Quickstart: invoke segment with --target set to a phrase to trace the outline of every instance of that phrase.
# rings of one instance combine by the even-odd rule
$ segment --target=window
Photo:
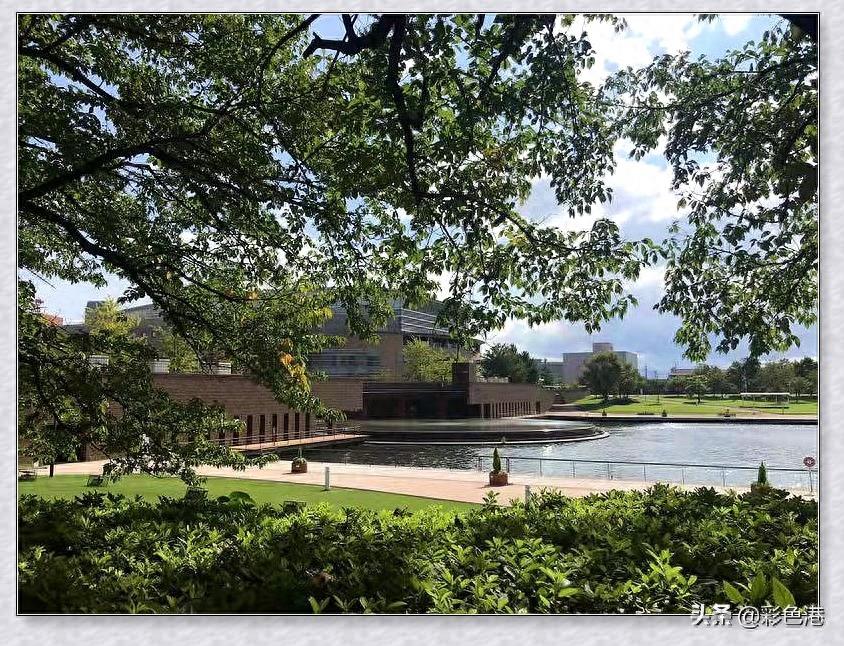
[[[265,435],[266,425],[265,415],[261,414],[259,418],[259,435],[262,439]]]
[[[271,428],[272,438],[274,441],[277,439],[278,429],[278,418],[277,414],[272,414],[271,423]]]
[[[246,422],[246,435],[247,439],[251,439],[253,434],[253,415],[247,415]]]
[[[289,413],[285,413],[283,423],[283,438],[286,440],[289,436]]]

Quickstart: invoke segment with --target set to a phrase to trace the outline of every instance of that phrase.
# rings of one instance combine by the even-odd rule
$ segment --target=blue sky
[[[655,55],[688,50],[697,55],[718,56],[751,40],[755,40],[779,18],[749,14],[726,14],[711,23],[701,23],[691,14],[625,14],[629,28],[618,35],[609,25],[591,23],[585,26],[577,19],[572,28],[577,35],[584,27],[596,52],[596,64],[584,74],[583,79],[597,84],[620,67],[647,65]],[[580,325],[559,321],[532,328],[521,322],[513,321],[488,336],[488,342],[511,342],[538,357],[559,360],[563,353],[587,350],[593,341],[610,341],[617,349],[638,352],[640,370],[664,374],[674,365],[689,365],[682,358],[682,349],[671,342],[679,321],[675,317],[657,314],[652,308],[662,295],[662,269],[656,267],[646,270],[630,288],[641,304],[623,319],[609,322],[601,331],[590,336]],[[616,148],[618,166],[609,181],[615,192],[612,203],[595,207],[591,215],[573,219],[564,215],[547,183],[539,178],[529,199],[522,207],[522,213],[530,218],[570,229],[587,229],[597,217],[609,217],[618,223],[624,235],[633,239],[647,236],[660,241],[664,237],[668,226],[677,217],[676,200],[670,189],[670,170],[661,154],[653,154],[637,162],[627,158],[628,149],[622,141]],[[85,284],[71,285],[58,280],[50,287],[36,280],[38,294],[48,311],[61,315],[67,320],[81,320],[86,300],[120,296],[129,284],[114,277],[105,289],[100,290]],[[818,356],[817,326],[798,331],[802,346],[768,358]],[[741,345],[735,353],[711,356],[708,362],[724,366],[746,354],[746,347]],[[323,36],[332,35],[326,25],[318,29]]]

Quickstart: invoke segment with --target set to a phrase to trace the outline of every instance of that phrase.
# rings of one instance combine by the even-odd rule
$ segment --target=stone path
[[[200,467],[197,472],[202,475],[323,485],[325,466],[330,468],[332,486],[403,494],[458,501],[480,503],[490,490],[499,494],[499,502],[506,503],[513,499],[524,497],[525,485],[530,485],[535,490],[544,487],[560,490],[565,495],[575,497],[612,490],[630,490],[647,488],[654,483],[641,481],[551,477],[540,477],[529,474],[511,474],[510,485],[503,487],[488,487],[487,473],[475,471],[358,465],[308,462],[309,473],[293,475],[290,471],[290,461],[270,463],[262,469],[255,468],[239,471],[229,468]],[[101,472],[104,461],[56,465],[56,474],[95,474]],[[695,489],[694,485],[676,485],[688,490]],[[728,491],[729,487],[714,487],[720,491]],[[736,491],[743,492],[748,488],[734,487]],[[808,492],[794,491],[809,496]]]

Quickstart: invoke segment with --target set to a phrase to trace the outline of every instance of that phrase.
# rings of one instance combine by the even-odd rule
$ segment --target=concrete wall
[[[551,391],[532,384],[514,384],[474,383],[469,385],[469,393],[468,402],[471,407],[477,407],[476,416],[485,418],[510,417],[522,415],[535,414],[547,411],[553,403],[555,395]]]

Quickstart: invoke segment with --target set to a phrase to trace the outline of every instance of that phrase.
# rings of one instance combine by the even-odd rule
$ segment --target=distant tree
[[[686,379],[686,393],[690,396],[696,397],[699,405],[701,402],[701,397],[708,392],[708,384],[706,378],[701,375],[692,375]]]
[[[792,379],[795,377],[795,366],[789,361],[784,359],[779,361],[768,362],[761,367],[757,376],[754,382],[757,390],[764,392],[785,392],[789,391]]]
[[[455,360],[455,356],[443,349],[435,347],[419,339],[415,339],[404,346],[402,353],[404,365],[404,376],[407,381],[422,382],[437,382],[441,383],[450,382],[452,375],[452,365]]]
[[[793,377],[789,385],[789,392],[794,393],[796,397],[796,401],[799,401],[801,394],[807,394],[811,387],[809,380],[803,377],[795,376],[797,377]]]
[[[587,386],[592,394],[599,395],[607,402],[609,395],[617,389],[622,370],[621,362],[615,354],[607,352],[594,355],[584,366],[584,371],[581,379]]]
[[[508,377],[511,383],[536,383],[539,378],[539,372],[534,361],[526,351],[520,353],[514,344],[494,344],[488,348],[481,358],[481,369],[485,377]]]
[[[729,381],[735,388],[737,392],[742,392],[749,391],[751,386],[758,374],[761,366],[759,360],[755,358],[749,357],[739,361],[733,362],[726,372],[726,376]]]
[[[111,336],[126,337],[132,333],[138,326],[138,318],[128,316],[121,311],[115,299],[107,299],[97,306],[86,308],[84,321],[91,334],[98,334]]]
[[[806,380],[805,394],[813,394],[817,391],[818,375],[818,362],[810,357],[806,357],[801,360],[794,363],[795,374],[800,377]]]
[[[199,361],[195,352],[182,336],[174,333],[168,326],[155,331],[161,348],[160,352],[163,357],[170,359],[169,372],[179,373],[194,372],[199,369]]]
[[[627,362],[622,362],[619,377],[616,386],[616,390],[620,398],[626,399],[639,390],[644,381],[637,369]]]
[[[672,394],[674,395],[686,393],[686,387],[687,377],[681,376],[672,376],[666,381],[664,390],[668,394]]]
[[[539,378],[543,384],[548,385],[556,385],[556,380],[553,374],[544,363],[539,371]]]
[[[538,383],[540,375],[539,369],[537,368],[536,363],[527,351],[522,351],[519,355],[519,357],[525,372],[525,383]]]
[[[816,378],[818,370],[818,362],[810,357],[804,357],[803,359],[793,362],[796,375],[800,377],[807,378],[815,377]]]
[[[695,368],[694,374],[699,375],[705,378],[709,392],[717,394],[721,394],[735,392],[735,388],[728,378],[724,370],[716,366],[701,364]]]

